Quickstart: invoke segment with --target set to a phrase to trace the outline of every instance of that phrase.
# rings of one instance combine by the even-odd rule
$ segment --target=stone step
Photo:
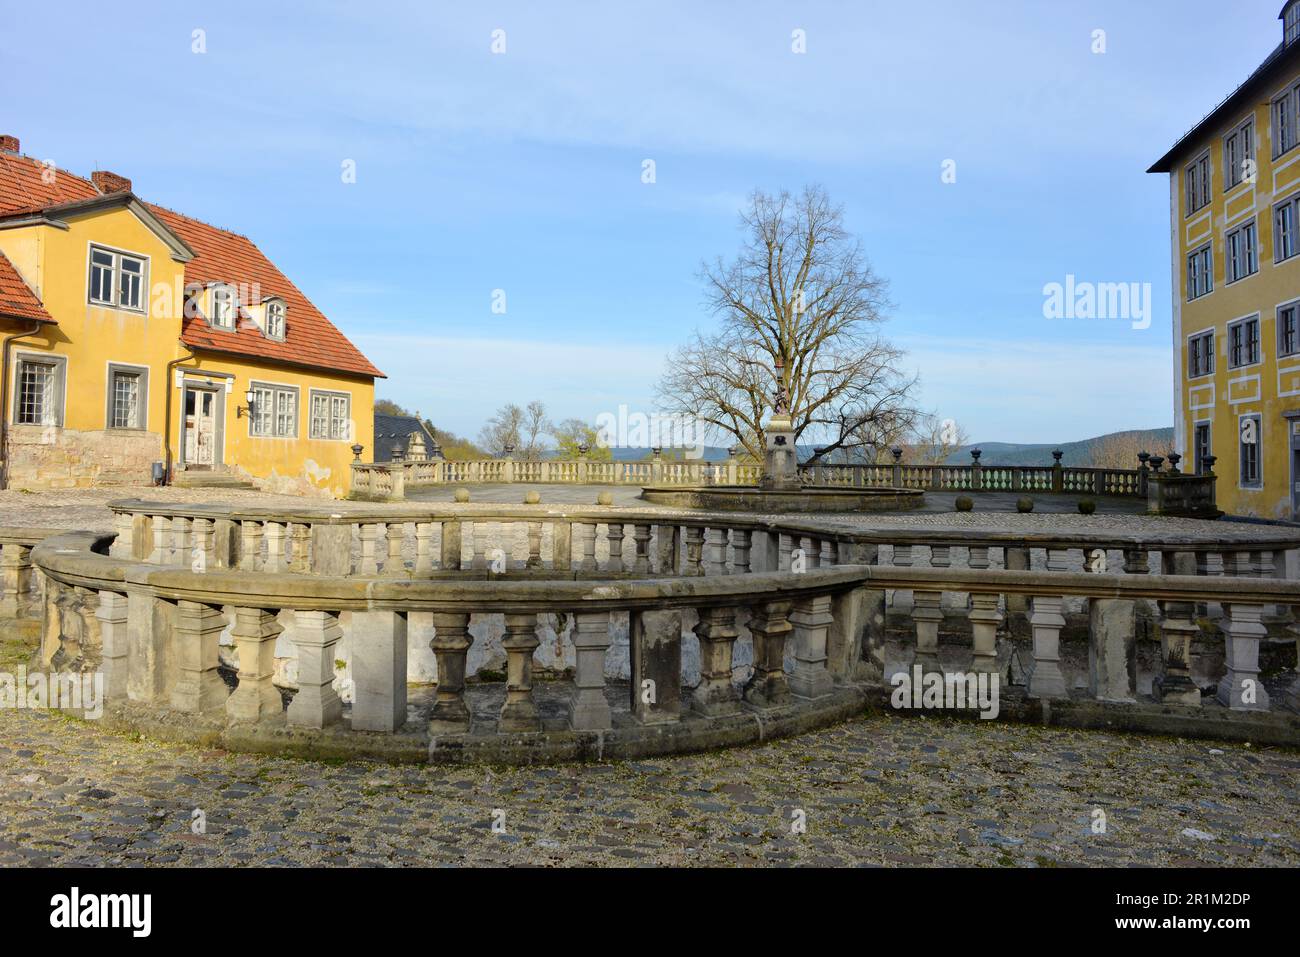
[[[175,474],[172,484],[179,487],[188,488],[218,488],[241,489],[255,489],[254,484],[232,473],[195,471],[182,471]]]

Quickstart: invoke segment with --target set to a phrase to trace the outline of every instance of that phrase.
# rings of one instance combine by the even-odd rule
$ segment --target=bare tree
[[[666,410],[697,417],[716,435],[741,444],[750,455],[761,459],[765,445],[764,427],[778,389],[784,388],[797,442],[816,442],[820,446],[813,460],[839,453],[841,457],[873,456],[906,416],[915,379],[897,371],[902,353],[878,334],[887,302],[885,281],[877,277],[863,257],[859,243],[844,230],[842,212],[819,187],[808,187],[797,199],[784,192],[774,196],[756,190],[740,220],[746,240],[738,257],[728,266],[719,259],[702,267],[707,303],[722,322],[719,332],[699,335],[674,352],[657,390],[660,403]]]
[[[551,433],[557,444],[561,458],[573,460],[579,456],[579,446],[587,446],[587,457],[594,461],[612,461],[612,452],[610,447],[599,442],[599,430],[595,426],[576,418],[570,418],[553,427]]]
[[[933,412],[915,416],[906,446],[910,453],[909,460],[919,464],[938,465],[945,463],[951,454],[969,443],[969,434],[951,418],[942,419]]]
[[[1170,442],[1160,432],[1137,430],[1109,434],[1101,437],[1090,444],[1088,451],[1088,464],[1095,468],[1135,469],[1139,467],[1138,455],[1143,452],[1159,455],[1165,454],[1164,450]]]
[[[504,455],[509,447],[515,456],[530,461],[539,460],[545,447],[541,438],[550,432],[551,428],[543,402],[534,400],[524,408],[510,402],[497,410],[480,432],[479,443],[493,455]]]

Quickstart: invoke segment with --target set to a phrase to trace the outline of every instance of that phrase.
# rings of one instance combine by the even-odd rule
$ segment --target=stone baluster
[[[528,556],[525,562],[525,569],[539,569],[543,567],[541,551],[543,524],[537,521],[529,521],[527,525],[527,536]]]
[[[222,708],[228,696],[226,687],[218,672],[220,637],[226,626],[226,619],[219,609],[204,603],[179,601],[173,637],[176,659],[176,677],[171,690],[170,703],[172,709],[183,713],[203,713]]]
[[[1123,549],[1124,561],[1123,569],[1125,574],[1132,575],[1146,575],[1150,573],[1150,558],[1147,548],[1128,546]]]
[[[16,542],[4,543],[0,551],[0,618],[17,618],[26,610],[24,606],[28,603],[35,579],[34,571],[30,557],[31,547]]]
[[[685,573],[687,577],[701,576],[706,574],[702,563],[703,555],[703,529],[696,526],[687,526],[685,530],[686,554],[686,566]]]
[[[294,522],[289,524],[288,536],[290,552],[289,571],[298,574],[308,574],[311,569],[310,545],[311,537],[311,527],[305,522]]]
[[[1069,549],[1063,548],[1046,548],[1046,570],[1053,572],[1063,572],[1069,570]]]
[[[339,723],[342,717],[342,702],[333,686],[335,649],[342,636],[337,614],[326,611],[308,611],[298,610],[294,614],[293,642],[298,651],[298,690],[287,708],[287,723],[294,726],[318,729]]]
[[[733,645],[739,634],[735,621],[736,608],[719,608],[703,608],[699,610],[699,621],[694,630],[699,640],[701,678],[692,695],[692,709],[709,716],[731,714],[739,710],[739,695],[732,681]]]
[[[594,612],[580,612],[575,615],[572,639],[576,651],[575,687],[569,710],[570,724],[574,730],[605,730],[612,727],[611,710],[605,695],[604,658],[610,643],[610,613],[606,611]]]
[[[261,521],[249,520],[241,520],[240,525],[240,542],[239,569],[243,571],[254,571],[261,568],[261,547],[263,536],[263,527]]]
[[[944,617],[941,606],[942,592],[917,590],[913,594],[914,605],[911,615],[915,625],[916,643],[914,665],[920,665],[923,673],[942,673],[943,669],[940,661],[938,637],[940,625]]]
[[[973,653],[971,670],[976,673],[998,674],[998,666],[996,640],[998,628],[1004,618],[998,608],[1000,595],[993,593],[971,593],[969,617],[971,623],[973,640]]]
[[[973,546],[969,547],[968,562],[968,567],[975,570],[984,570],[990,568],[989,547]]]
[[[460,520],[447,520],[442,522],[441,529],[441,552],[440,565],[443,570],[460,570],[462,566],[462,546],[463,524]]]
[[[373,576],[378,574],[379,566],[380,539],[384,525],[377,523],[363,523],[360,528],[360,557],[358,565],[358,574],[362,576]]]
[[[174,516],[171,521],[170,548],[166,563],[172,565],[190,565],[192,560],[192,519],[186,516]]]
[[[1068,696],[1063,674],[1060,668],[1060,633],[1066,623],[1063,615],[1064,601],[1063,596],[1033,596],[1030,619],[1033,645],[1033,664],[1028,680],[1028,693],[1031,697],[1046,698],[1060,698]]]
[[[596,550],[598,527],[595,523],[582,525],[582,543],[583,555],[580,565],[580,570],[590,572],[599,570],[596,555]]]
[[[285,523],[277,521],[267,521],[264,525],[264,534],[267,550],[267,556],[262,570],[272,574],[286,572],[288,567],[285,554],[285,536],[286,528]]]
[[[110,547],[109,554],[111,558],[128,559],[135,557],[133,536],[134,517],[132,513],[126,512],[117,512],[114,517],[115,538]]]
[[[748,574],[751,569],[751,551],[752,531],[743,529],[733,529],[730,533],[730,538],[733,556],[733,574]]]
[[[651,570],[649,554],[652,527],[648,524],[639,523],[634,525],[633,537],[635,546],[634,573],[641,575],[649,574]]]
[[[357,730],[391,732],[401,728],[407,721],[407,656],[408,652],[407,619],[405,614],[391,611],[357,611],[352,614],[350,633],[351,668],[355,695],[352,710],[352,729]]]
[[[793,694],[808,699],[823,697],[831,692],[833,681],[827,666],[827,641],[829,629],[833,622],[831,612],[831,595],[803,599],[797,603],[790,616],[794,629],[794,668],[788,679],[790,689]]]
[[[386,523],[387,553],[383,569],[383,574],[388,577],[404,577],[408,574],[403,557],[403,550],[406,525],[400,522]]]
[[[168,517],[163,515],[153,515],[151,519],[153,538],[153,548],[147,559],[148,563],[161,565],[167,561],[170,553],[170,522]]]
[[[571,522],[557,519],[552,521],[552,566],[555,571],[570,571],[572,564],[573,526]]]
[[[432,541],[435,522],[416,522],[415,527],[415,541],[416,551],[414,569],[414,575],[429,575],[433,569],[433,560]]]
[[[793,537],[785,533],[779,533],[778,538],[777,565],[774,571],[789,571],[792,566],[792,559],[794,548],[794,542]]]
[[[282,630],[273,611],[258,608],[238,607],[234,610],[235,618],[231,633],[239,659],[238,684],[235,690],[226,700],[227,713],[232,721],[252,722],[282,713],[282,703],[280,693],[273,683],[275,643]]]
[[[893,607],[896,612],[903,614],[909,613],[914,608],[915,600],[912,589],[895,589],[893,597]],[[909,544],[895,544],[893,548],[892,566],[904,568],[911,567],[913,563],[913,547]]]
[[[781,706],[789,700],[790,690],[784,668],[784,655],[787,639],[794,627],[789,620],[791,602],[769,602],[753,607],[748,625],[753,641],[754,670],[750,679],[744,686],[743,699],[759,707]]]
[[[213,520],[208,518],[195,518],[192,523],[192,547],[189,559],[190,569],[196,573],[203,573],[215,567],[215,529]]]
[[[1256,605],[1229,603],[1225,607],[1225,615],[1219,626],[1225,641],[1225,658],[1226,672],[1217,687],[1217,701],[1233,710],[1253,710],[1266,711],[1269,707],[1269,697],[1259,677],[1259,642],[1268,635],[1261,621],[1263,607]]]
[[[944,569],[951,567],[951,550],[950,546],[944,545],[932,545],[930,548],[930,564],[931,568]]]
[[[705,532],[705,543],[706,575],[725,575],[727,571],[727,531],[722,528],[707,528]]]
[[[436,634],[430,645],[435,655],[437,668],[437,682],[436,699],[430,715],[430,732],[461,731],[469,730],[470,714],[464,696],[467,653],[473,641],[469,631],[469,614],[436,612],[431,615]]]
[[[1195,620],[1195,603],[1187,601],[1159,601],[1163,673],[1153,678],[1152,695],[1159,701],[1193,707],[1201,707],[1201,692],[1190,678],[1191,644],[1200,630]],[[1161,555],[1161,574],[1166,575],[1194,575],[1197,570],[1197,556],[1190,552],[1163,551]]]
[[[505,635],[501,644],[507,655],[507,678],[506,699],[500,714],[499,729],[504,732],[520,732],[537,731],[541,729],[540,717],[532,694],[533,674],[533,655],[540,642],[536,634],[536,613],[520,614],[506,613],[505,618]]]
[[[625,571],[625,566],[623,558],[624,530],[623,523],[609,522],[607,526],[607,538],[609,549],[609,555],[607,569],[610,573],[619,574]]]
[[[127,595],[101,590],[95,615],[99,622],[102,652],[101,670],[104,676],[103,694],[106,701],[119,701],[127,696],[129,636],[128,631],[128,602]]]

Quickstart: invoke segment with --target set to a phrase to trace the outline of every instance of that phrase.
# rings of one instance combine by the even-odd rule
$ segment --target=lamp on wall
[[[256,395],[255,390],[250,387],[245,393],[246,406],[241,406],[237,405],[236,409],[237,413],[237,419],[245,414],[252,415],[254,403]]]

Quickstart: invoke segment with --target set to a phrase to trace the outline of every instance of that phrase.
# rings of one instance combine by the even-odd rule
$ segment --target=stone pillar
[[[679,720],[681,708],[681,660],[682,614],[678,609],[632,611],[630,616],[631,708],[634,717],[643,724],[674,722]]]
[[[598,564],[596,558],[596,542],[598,527],[595,523],[582,525],[583,539],[582,543],[583,555],[580,565],[580,571],[598,571]]]
[[[570,704],[570,725],[575,730],[604,730],[612,727],[611,710],[605,695],[604,658],[610,643],[610,615],[608,611],[575,614],[572,638],[576,653],[575,688]]]
[[[153,547],[147,558],[148,564],[165,564],[170,550],[170,523],[167,516],[159,515],[153,515],[151,522],[153,537]]]
[[[132,519],[131,554],[126,556],[143,562],[147,562],[152,552],[153,546],[153,525],[151,516],[143,513],[134,513]]]
[[[415,538],[416,550],[414,572],[417,576],[425,576],[431,573],[433,569],[432,541],[434,526],[433,522],[416,522],[415,527]]]
[[[436,658],[438,675],[436,700],[430,715],[430,730],[434,733],[449,731],[468,731],[470,723],[470,714],[464,696],[467,653],[473,641],[468,629],[469,614],[436,612],[431,615],[436,634],[431,644]]]
[[[717,528],[708,528],[706,532],[706,573],[712,575],[725,575],[727,571],[726,561],[727,553],[727,533],[725,529]]]
[[[407,571],[402,554],[405,531],[405,522],[386,523],[387,556],[384,563],[383,574],[388,577],[407,577]]]
[[[739,711],[739,695],[732,681],[732,664],[734,643],[739,634],[735,623],[736,609],[725,608],[700,608],[699,621],[694,630],[699,640],[701,679],[692,696],[692,709],[709,716],[729,714]]]
[[[609,554],[607,570],[611,573],[617,574],[622,573],[625,569],[623,557],[624,528],[623,523],[609,522],[607,526],[607,537],[609,549]]]
[[[525,569],[540,569],[543,565],[541,557],[542,523],[533,521],[527,523],[527,538],[528,556],[525,562]]]
[[[751,530],[735,529],[730,532],[730,537],[733,556],[733,573],[738,574],[748,574],[751,569]]]
[[[1190,677],[1190,655],[1191,643],[1200,631],[1195,619],[1195,604],[1187,601],[1159,601],[1163,673],[1153,678],[1152,695],[1158,701],[1192,707],[1201,707],[1201,693]],[[1197,562],[1195,553],[1163,551],[1161,555],[1161,572],[1165,575],[1196,575]]]
[[[152,705],[166,703],[169,699],[171,680],[171,634],[174,609],[147,592],[128,587],[128,669],[127,694],[130,701]]]
[[[570,571],[572,564],[572,538],[573,524],[568,521],[554,520],[552,524],[553,542],[552,561],[553,569],[557,571]]]
[[[5,543],[0,550],[0,613],[1,618],[16,618],[20,616],[31,593],[34,579],[33,569],[30,559],[30,547],[17,543]]]
[[[827,634],[833,619],[830,613],[831,597],[827,595],[804,599],[798,602],[790,616],[794,629],[794,668],[788,680],[791,692],[800,697],[810,699],[822,697],[832,692],[833,682],[827,667]]]
[[[380,548],[380,539],[384,526],[378,523],[366,523],[361,525],[360,532],[360,557],[357,574],[361,576],[373,576],[378,574],[379,567],[378,560]]]
[[[1090,690],[1093,697],[1101,701],[1124,702],[1136,702],[1136,607],[1133,600],[1089,598],[1089,652]]]
[[[133,514],[129,512],[117,512],[114,516],[115,539],[110,546],[109,556],[113,558],[130,559],[134,557],[133,550]]]
[[[186,713],[203,713],[223,708],[228,695],[227,689],[218,672],[220,637],[225,628],[226,619],[219,609],[204,603],[179,601],[173,637],[176,657],[176,680],[171,690],[170,703],[173,710]]]
[[[996,641],[997,631],[1003,617],[998,608],[999,594],[973,593],[970,596],[970,608],[969,617],[972,629],[973,641],[972,671],[976,673],[998,674]]]
[[[1030,548],[1021,546],[1014,547],[1009,546],[1004,549],[1004,563],[1007,571],[1028,571],[1030,566]],[[1029,600],[1026,595],[1014,594],[1006,594],[1006,609],[1008,613],[1025,614],[1029,609]]]
[[[520,614],[506,613],[505,618],[505,634],[501,644],[507,655],[507,676],[506,699],[501,711],[499,729],[503,732],[524,732],[541,730],[540,716],[532,695],[533,653],[540,643],[536,633],[537,617],[535,613]]]
[[[657,569],[660,574],[676,574],[679,568],[680,530],[678,526],[671,524],[659,524],[657,528],[658,562]]]
[[[126,594],[100,590],[96,616],[100,624],[102,652],[101,669],[104,675],[104,696],[106,701],[116,701],[127,697],[129,637],[128,632],[128,602]]]
[[[261,522],[244,520],[240,522],[240,542],[239,569],[245,571],[254,571],[261,567],[260,551],[263,534],[263,528]]]
[[[294,522],[289,525],[288,539],[290,551],[289,571],[298,574],[307,574],[311,571],[310,558],[310,549],[311,531],[308,524],[301,522]]]
[[[192,526],[193,538],[193,549],[190,562],[191,570],[197,573],[204,573],[215,566],[214,528],[213,521],[208,518],[195,518]]]
[[[441,566],[442,570],[460,570],[462,562],[462,525],[461,521],[447,520],[442,523]]]
[[[697,526],[687,526],[685,530],[686,552],[686,564],[685,575],[689,577],[702,576],[706,573],[702,563],[703,553],[703,537],[704,529]]]
[[[988,547],[976,546],[971,546],[968,551],[968,568],[975,570],[987,570],[990,566],[989,555],[989,551]],[[1007,596],[1008,600],[1012,596]]]
[[[285,523],[276,521],[267,521],[264,526],[264,535],[267,547],[267,557],[262,570],[268,573],[281,573],[287,571],[288,566],[285,553],[285,537],[286,527]]]
[[[281,714],[282,702],[279,690],[273,685],[275,643],[283,629],[277,621],[275,612],[256,608],[237,607],[234,611],[235,619],[231,632],[239,659],[238,686],[226,701],[227,715],[234,721],[256,721]]]
[[[911,589],[895,589],[893,599],[893,609],[897,614],[909,614],[915,605],[915,598]],[[913,563],[913,550],[910,544],[896,544],[893,549],[892,567],[910,568]]]
[[[1030,617],[1033,646],[1033,667],[1028,679],[1028,693],[1030,697],[1045,698],[1060,698],[1069,696],[1060,667],[1059,638],[1066,621],[1063,615],[1064,599],[1060,596],[1034,596],[1032,600],[1032,613]]]
[[[923,673],[943,673],[939,655],[938,636],[939,626],[943,619],[943,613],[941,607],[941,592],[917,590],[914,594],[914,608],[911,615],[915,625],[916,643],[914,665],[920,665]]]
[[[221,518],[213,521],[213,531],[214,567],[223,570],[232,569],[238,567],[240,537],[238,524],[234,520]]]
[[[1270,699],[1259,677],[1259,642],[1268,633],[1261,622],[1262,606],[1232,603],[1225,606],[1225,618],[1219,623],[1225,639],[1225,662],[1227,670],[1217,687],[1217,701],[1233,710],[1251,710],[1268,711]]]
[[[320,729],[340,722],[342,717],[342,702],[333,688],[335,648],[342,635],[337,615],[331,612],[297,610],[294,615],[293,641],[298,651],[298,691],[287,708],[287,723],[294,726]]]
[[[352,526],[348,524],[313,524],[311,531],[312,545],[311,573],[318,576],[335,577],[347,577],[351,570],[351,540]]]
[[[352,730],[391,732],[403,727],[407,719],[406,677],[407,673],[407,623],[405,614],[389,611],[353,612],[350,639],[351,667],[355,695],[352,710]]]
[[[635,548],[635,557],[633,570],[635,574],[644,575],[650,573],[649,546],[651,535],[651,526],[647,524],[634,524],[633,536]]]
[[[784,652],[787,639],[794,627],[788,619],[791,608],[791,602],[771,602],[753,607],[748,626],[753,639],[754,657],[754,669],[750,680],[744,685],[743,699],[760,707],[771,707],[787,703],[790,696],[789,686],[784,669]]]

